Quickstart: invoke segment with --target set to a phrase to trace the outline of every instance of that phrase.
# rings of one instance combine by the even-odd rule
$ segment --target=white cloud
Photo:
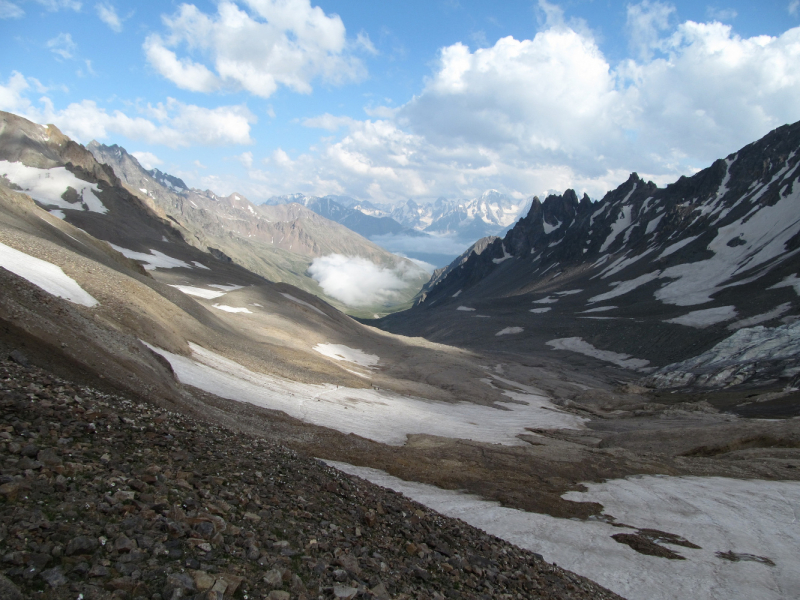
[[[62,9],[77,11],[81,11],[82,3],[76,0],[34,0],[39,4],[51,11],[56,12]]]
[[[181,88],[201,92],[210,92],[224,89],[243,90],[261,97],[269,97],[280,85],[302,93],[311,92],[311,82],[318,78],[330,83],[340,83],[360,79],[366,74],[362,62],[350,54],[348,46],[371,53],[376,52],[367,34],[360,34],[353,44],[348,44],[343,23],[337,15],[327,16],[320,7],[312,7],[309,0],[245,0],[246,10],[231,0],[224,0],[217,5],[217,14],[206,14],[192,4],[182,4],[174,15],[162,17],[168,31],[165,35],[153,34],[146,38],[144,48],[149,62],[154,69]],[[178,51],[185,51],[187,56],[179,57]]]
[[[656,1],[645,0],[639,4],[628,5],[626,26],[629,33],[629,45],[639,58],[647,60],[652,57],[654,50],[660,49],[661,33],[669,29],[670,25],[670,17],[677,12],[673,5]]]
[[[122,31],[122,21],[117,12],[115,7],[109,3],[105,2],[95,4],[95,8],[99,18],[114,31],[118,33]]]
[[[637,19],[650,22],[657,38],[648,38],[641,22],[639,39],[658,50],[658,56],[611,65],[590,33],[563,24],[542,30],[532,40],[500,39],[494,46],[473,51],[460,43],[442,49],[438,63],[421,92],[405,105],[382,112],[371,107],[369,119],[360,120],[328,114],[304,120],[304,125],[329,131],[310,152],[282,161],[273,156],[262,171],[253,172],[254,183],[270,193],[345,194],[381,202],[435,198],[441,195],[474,197],[490,187],[515,196],[574,188],[596,198],[623,182],[632,170],[663,185],[691,173],[757,139],[775,127],[800,120],[800,27],[776,36],[740,37],[726,24],[685,22],[665,31],[659,28],[672,12],[669,6],[650,3],[648,17],[640,4]]]
[[[336,254],[314,259],[308,270],[313,278],[319,283],[325,293],[349,306],[356,307],[387,303],[397,300],[399,292],[409,287],[410,281],[420,274],[400,267],[396,269],[381,267],[362,257],[348,257]]]
[[[253,156],[252,152],[247,151],[235,157],[245,168],[251,168],[253,164]]]
[[[71,34],[67,33],[60,33],[59,35],[47,41],[46,46],[52,52],[63,59],[69,59],[73,58],[77,45],[72,39]]]
[[[21,73],[13,72],[6,85],[0,84],[0,109],[15,113],[38,123],[54,123],[67,135],[81,142],[87,142],[92,139],[105,140],[112,134],[122,135],[130,139],[165,145],[174,148],[194,145],[213,146],[251,144],[250,127],[257,119],[245,106],[224,106],[211,109],[182,103],[170,97],[166,102],[148,106],[143,111],[149,118],[138,116],[132,117],[118,110],[110,112],[98,106],[94,101],[86,100],[70,104],[64,109],[56,110],[51,99],[44,95],[36,106],[27,97],[32,86]]]
[[[144,151],[139,151],[135,152],[131,152],[131,155],[135,157],[138,161],[146,170],[150,170],[159,165],[163,164],[163,161],[158,158],[157,156],[150,152]]]
[[[25,13],[23,9],[18,5],[7,0],[0,0],[0,19],[8,19],[21,18]]]
[[[800,0],[792,0],[788,6],[788,11],[790,15],[797,16],[800,14]]]
[[[729,21],[734,19],[738,16],[738,12],[732,8],[720,8],[708,6],[707,10],[707,14],[709,18],[720,21]]]

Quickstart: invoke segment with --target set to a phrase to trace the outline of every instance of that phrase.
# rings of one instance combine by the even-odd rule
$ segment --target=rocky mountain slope
[[[792,387],[800,367],[795,345],[778,341],[791,338],[789,327],[800,317],[798,274],[800,270],[800,123],[784,126],[691,177],[684,177],[662,189],[632,173],[628,181],[596,203],[571,191],[534,201],[530,211],[504,238],[493,241],[486,250],[454,265],[413,310],[385,320],[383,326],[390,330],[473,347],[493,347],[511,352],[577,352],[645,371],[663,367],[710,352],[724,341],[726,345],[694,365],[695,375],[671,379],[655,374],[648,382],[660,385],[686,383],[722,385],[757,381]],[[742,370],[734,365],[752,361],[757,332],[768,368]],[[768,351],[764,337],[781,346]]]
[[[343,310],[356,314],[371,315],[406,306],[427,278],[427,274],[412,263],[386,251],[350,230],[294,202],[283,205],[255,205],[237,193],[223,198],[210,191],[188,189],[182,180],[158,171],[148,172],[124,149],[118,146],[105,146],[93,141],[87,147],[99,162],[110,165],[130,192],[140,197],[155,211],[171,220],[182,232],[187,241],[201,250],[211,249],[253,272],[272,280],[289,283],[316,295]],[[348,306],[327,295],[307,271],[313,259],[331,254],[364,258],[381,267],[413,274],[406,288],[398,292],[387,305],[356,307]]]

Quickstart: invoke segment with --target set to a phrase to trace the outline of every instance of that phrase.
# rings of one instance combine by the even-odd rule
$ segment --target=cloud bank
[[[398,267],[393,269],[379,266],[362,257],[349,257],[338,254],[332,254],[327,256],[314,259],[308,270],[314,280],[318,282],[326,294],[351,307],[360,307],[397,302],[400,296],[399,292],[407,289],[420,274],[415,267],[411,267],[406,263],[400,263]]]
[[[343,194],[381,202],[395,202],[408,198],[432,199],[440,195],[474,197],[490,187],[515,197],[571,187],[597,198],[626,179],[631,170],[662,184],[705,167],[780,125],[800,120],[800,27],[776,36],[740,37],[729,25],[718,22],[678,22],[673,6],[658,2],[645,2],[629,6],[627,32],[634,57],[612,65],[587,27],[566,24],[548,13],[548,25],[531,39],[500,38],[493,46],[474,50],[459,42],[442,49],[434,69],[420,93],[400,108],[373,107],[364,121],[327,113],[303,121],[304,126],[325,131],[313,150],[292,158],[279,149],[252,172],[250,177],[272,193]]]
[[[206,14],[192,4],[182,4],[174,15],[162,18],[167,30],[164,34],[151,34],[143,43],[148,62],[164,77],[183,89],[198,92],[213,92],[221,90],[243,90],[263,98],[271,96],[280,85],[297,92],[310,93],[312,80],[319,79],[334,84],[361,79],[366,73],[361,61],[351,54],[343,22],[338,15],[327,16],[320,7],[312,7],[309,0],[248,0],[238,3],[226,0],[217,4],[217,14]],[[362,34],[352,45],[375,52],[369,40]]]

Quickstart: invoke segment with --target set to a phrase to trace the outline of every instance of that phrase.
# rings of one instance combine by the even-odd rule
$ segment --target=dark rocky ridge
[[[38,369],[3,360],[0,364],[0,587],[4,598],[75,599],[194,599],[263,598],[278,600],[313,598],[617,598],[605,589],[456,520],[445,518],[395,493],[351,477],[261,437],[255,437],[142,403],[71,384]]]
[[[653,368],[695,357],[731,335],[739,321],[756,320],[755,324],[774,327],[800,318],[800,301],[790,286],[773,287],[800,271],[800,204],[797,193],[800,157],[800,123],[781,127],[691,177],[683,177],[662,189],[635,174],[596,204],[572,191],[534,201],[530,211],[503,239],[495,239],[484,252],[452,266],[446,276],[430,287],[423,301],[409,311],[383,319],[378,325],[392,332],[422,336],[441,342],[526,354],[547,349],[546,342],[555,338],[580,337],[597,348],[648,360]],[[708,293],[708,302],[673,297],[668,301],[659,300],[663,288],[679,279],[691,279],[690,266],[727,253],[736,264],[729,277],[703,288],[704,281],[689,282],[686,293]],[[696,327],[670,322],[696,310],[733,308],[736,316]],[[772,257],[754,259],[758,253],[775,238],[786,239],[783,248]],[[495,333],[508,326],[524,328],[524,335],[496,337]],[[760,232],[752,229],[745,240],[743,232],[759,219],[771,219]],[[455,311],[459,305],[474,308],[484,319]],[[770,318],[758,318],[776,307],[784,307]],[[728,241],[713,252],[708,245],[715,241]],[[767,217],[762,216],[780,203],[783,208]],[[621,284],[631,285],[629,292],[617,293]],[[548,308],[532,315],[529,309]],[[602,306],[603,312],[585,312]]]

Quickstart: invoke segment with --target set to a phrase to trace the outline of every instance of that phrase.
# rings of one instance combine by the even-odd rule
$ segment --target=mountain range
[[[614,597],[563,569],[572,570],[631,600],[681,597],[786,598],[797,590],[795,500],[800,492],[798,296],[800,124],[785,126],[696,174],[661,189],[635,175],[596,203],[569,190],[539,202],[502,237],[483,239],[433,277],[413,308],[377,320],[357,321],[310,292],[249,270],[232,253],[249,233],[294,231],[287,244],[313,244],[302,219],[334,234],[340,227],[294,202],[263,213],[239,194],[223,198],[156,171],[143,175],[118,147],[91,145],[100,157],[104,147],[113,168],[59,131],[4,112],[0,119],[0,401],[5,414],[0,431],[0,588],[58,598],[119,596],[157,581],[166,598],[188,593],[248,577],[247,596],[367,597],[492,597]],[[398,491],[458,521],[444,520],[370,484]],[[506,542],[528,551],[509,552]]]
[[[794,334],[800,317],[799,282],[800,254],[800,123],[780,128],[692,176],[660,188],[635,174],[597,203],[572,191],[535,200],[530,210],[503,238],[489,240],[485,249],[458,260],[421,297],[415,309],[381,323],[388,330],[471,347],[491,347],[519,353],[578,353],[635,367],[648,376],[647,383],[663,387],[694,385],[715,388],[732,385],[771,385],[792,390],[800,371]],[[795,400],[786,410],[799,411]]]
[[[341,309],[353,314],[368,316],[406,307],[428,277],[427,273],[413,263],[389,252],[362,237],[346,226],[339,225],[296,202],[277,205],[256,205],[238,193],[220,196],[209,190],[189,189],[182,180],[158,170],[147,171],[124,149],[118,146],[106,146],[93,141],[86,147],[99,162],[109,165],[131,193],[138,196],[157,213],[173,222],[187,242],[202,250],[207,249],[271,280],[289,283],[320,297]],[[378,267],[396,274],[403,283],[380,301],[354,306],[325,291],[308,271],[314,259],[331,255],[365,259]]]

